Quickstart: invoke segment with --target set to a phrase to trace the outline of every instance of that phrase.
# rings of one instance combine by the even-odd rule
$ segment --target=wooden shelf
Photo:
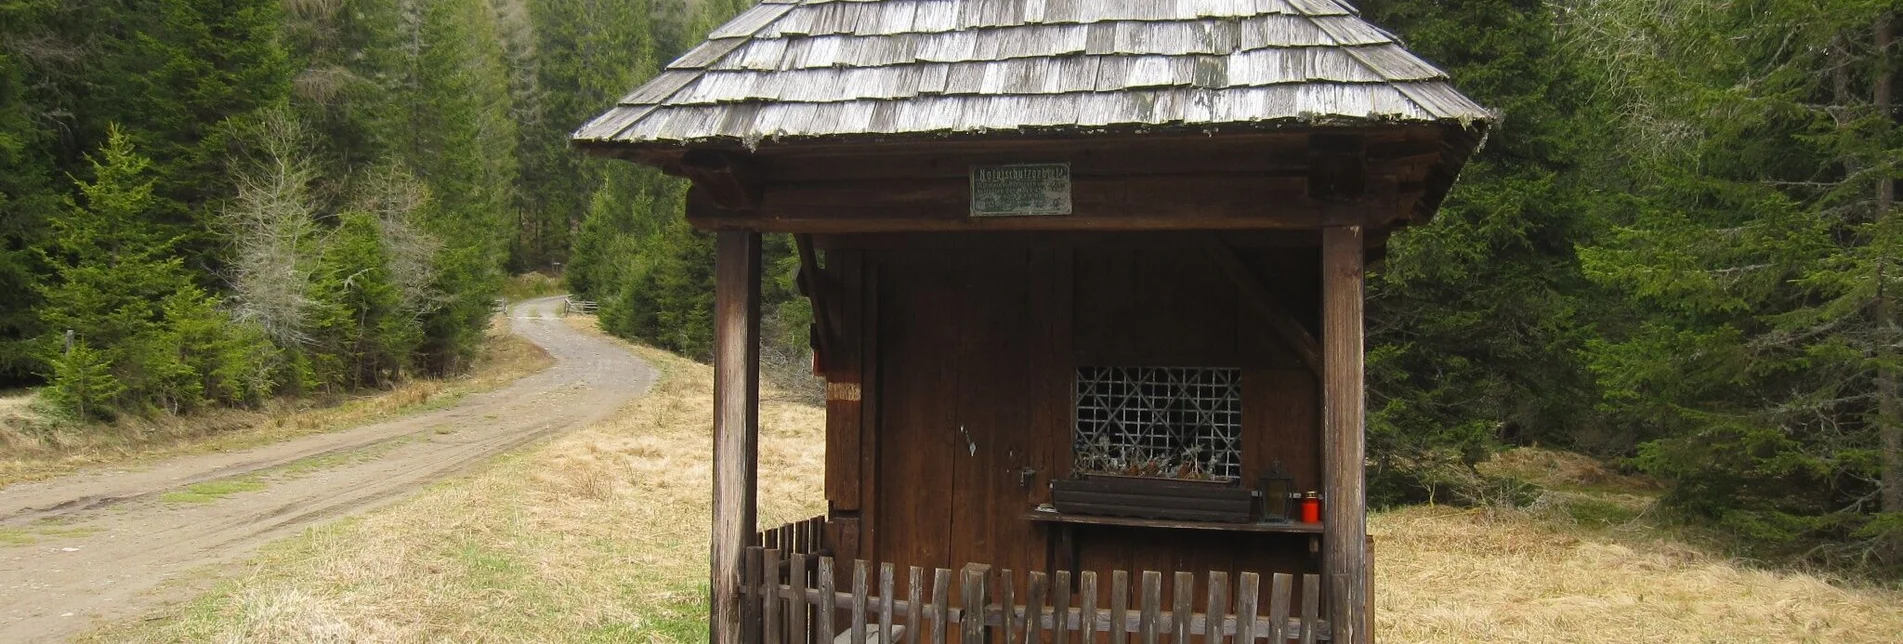
[[[1280,523],[1230,523],[1147,519],[1094,515],[1085,515],[1033,510],[1025,513],[1024,518],[1034,522],[1082,525],[1096,525],[1143,528],[1178,529],[1258,533],[1308,534],[1323,534],[1323,525],[1319,523],[1309,524],[1296,522]]]

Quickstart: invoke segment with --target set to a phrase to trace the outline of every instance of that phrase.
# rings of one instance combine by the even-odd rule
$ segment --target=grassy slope
[[[97,641],[382,641],[703,642],[712,375],[707,367],[651,349],[635,349],[667,374],[652,395],[595,427],[501,461],[482,472],[443,484],[368,517],[335,524],[273,546],[241,576],[191,603],[148,621],[113,627],[94,636]],[[1811,575],[1750,570],[1632,526],[1644,492],[1623,481],[1598,481],[1574,472],[1566,475],[1600,503],[1559,503],[1517,512],[1415,508],[1375,516],[1380,642],[1894,642],[1903,625],[1903,593],[1843,587]],[[762,415],[762,524],[773,525],[820,512],[822,410],[770,395]],[[1578,464],[1524,458],[1510,465],[1552,471]],[[1579,510],[1608,504],[1628,511]]]
[[[49,478],[91,467],[124,467],[191,454],[245,449],[298,437],[352,427],[381,419],[447,405],[464,395],[498,388],[553,364],[550,356],[526,340],[501,332],[499,325],[489,336],[482,355],[470,374],[447,379],[418,379],[405,382],[391,390],[362,394],[334,401],[274,401],[261,410],[213,410],[188,416],[125,420],[112,424],[75,425],[45,420],[31,410],[31,394],[22,392],[0,399],[0,488],[17,482]]]

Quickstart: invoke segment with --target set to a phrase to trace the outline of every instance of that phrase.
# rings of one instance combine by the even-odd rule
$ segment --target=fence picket
[[[1017,644],[1015,622],[1015,577],[1013,571],[1009,569],[1001,569],[999,576],[999,585],[995,590],[1002,613],[1000,622],[1003,632],[1003,644]]]
[[[1293,576],[1285,573],[1276,573],[1273,577],[1270,604],[1270,625],[1269,636],[1272,644],[1285,644],[1292,634],[1286,631],[1290,610],[1291,589],[1293,581]]]
[[[754,546],[745,549],[742,553],[741,563],[740,598],[741,639],[749,644],[761,642],[762,635],[761,628],[760,601],[757,595],[765,577],[762,568],[763,547]]]
[[[807,596],[809,581],[807,577],[807,556],[803,554],[794,554],[789,560],[789,584],[794,590],[794,598],[790,606],[790,630],[792,636],[789,640],[794,644],[807,644],[811,635],[807,627],[810,605]]]
[[[1303,576],[1303,588],[1302,611],[1300,630],[1300,638],[1301,644],[1315,644],[1317,637],[1316,627],[1319,613],[1320,579],[1318,575],[1309,574]]]
[[[1192,572],[1177,571],[1174,576],[1174,600],[1171,613],[1171,618],[1173,629],[1173,642],[1180,644],[1187,644],[1191,641],[1194,591],[1195,587],[1195,578]]]
[[[893,634],[894,579],[895,569],[892,563],[881,563],[879,574],[879,644],[895,644],[897,638]]]
[[[948,644],[946,637],[946,623],[949,618],[948,602],[950,591],[951,571],[943,568],[937,568],[934,572],[932,599],[932,605],[928,617],[931,621],[931,637],[930,644]]]
[[[989,566],[978,564],[966,564],[961,581],[961,588],[963,592],[961,629],[963,644],[985,644],[985,617],[987,597],[986,587],[990,574]]]
[[[1238,582],[1236,610],[1236,629],[1235,644],[1253,644],[1257,636],[1256,621],[1259,614],[1260,575],[1253,572],[1243,572]],[[1272,626],[1269,632],[1271,635],[1270,644],[1285,644],[1285,642],[1276,640],[1273,635],[1279,633],[1279,629]]]
[[[924,575],[922,568],[915,566],[909,567],[907,605],[905,620],[905,626],[911,637],[905,641],[913,643],[919,642],[923,634],[921,618],[922,608]]]
[[[1160,629],[1161,593],[1162,574],[1157,571],[1143,571],[1141,582],[1141,609],[1139,629],[1142,644],[1157,644]]]
[[[754,544],[741,552],[742,644],[832,644],[836,641],[870,644],[1084,644],[1160,644],[1242,644],[1330,641],[1330,622],[1322,619],[1322,577],[1304,573],[1296,589],[1296,574],[1274,573],[1264,598],[1262,574],[1209,571],[1205,580],[1190,572],[1174,571],[1166,582],[1163,572],[1145,571],[1134,581],[1129,571],[1111,570],[1108,608],[1099,608],[1103,601],[1096,571],[1027,571],[1024,589],[1018,589],[1015,571],[971,563],[959,570],[959,606],[952,606],[953,570],[934,568],[908,567],[904,597],[900,597],[895,565],[855,559],[849,592],[839,592],[835,559],[826,555],[824,516],[755,533]],[[879,566],[876,590],[869,579],[874,562]],[[849,629],[836,622],[849,616]],[[946,633],[955,622],[959,635]]]
[[[763,632],[765,644],[780,644],[782,640],[782,633],[780,629],[780,612],[778,602],[780,550],[775,549],[763,550],[762,561],[763,580],[760,592],[761,608],[763,619]]]
[[[1043,622],[1045,593],[1048,581],[1044,572],[1034,571],[1029,574],[1026,598],[1025,611],[1026,626],[1022,642],[1026,644],[1041,644],[1041,633]]]
[[[836,610],[832,599],[835,595],[834,560],[830,557],[820,557],[818,573],[819,595],[822,602],[815,606],[815,615],[818,629],[816,633],[817,644],[832,644],[837,634],[834,621]]]
[[[1053,585],[1053,598],[1052,602],[1054,619],[1052,644],[1069,644],[1071,606],[1072,602],[1071,583],[1071,571],[1060,571],[1056,572]],[[1091,616],[1087,613],[1081,616],[1088,620]]]
[[[851,644],[867,644],[867,620],[866,607],[868,566],[866,560],[855,560],[851,590],[852,596],[852,604],[850,608],[851,618]]]
[[[1229,614],[1228,594],[1228,576],[1226,572],[1212,571],[1209,574],[1207,600],[1204,613],[1208,616],[1205,620],[1204,644],[1223,644],[1225,637],[1224,617]]]

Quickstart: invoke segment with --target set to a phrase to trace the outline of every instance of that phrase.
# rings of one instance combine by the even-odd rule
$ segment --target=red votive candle
[[[1321,502],[1318,492],[1310,491],[1305,494],[1301,501],[1300,508],[1301,522],[1312,524],[1321,522]]]

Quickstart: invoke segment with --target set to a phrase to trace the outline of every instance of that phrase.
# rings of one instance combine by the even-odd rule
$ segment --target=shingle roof
[[[1492,119],[1490,113],[1454,89],[1443,72],[1404,49],[1392,35],[1363,21],[1352,7],[1338,0],[766,0],[732,20],[573,136],[579,144],[666,145],[787,139],[1068,130],[1131,127],[1438,122],[1466,124]]]

